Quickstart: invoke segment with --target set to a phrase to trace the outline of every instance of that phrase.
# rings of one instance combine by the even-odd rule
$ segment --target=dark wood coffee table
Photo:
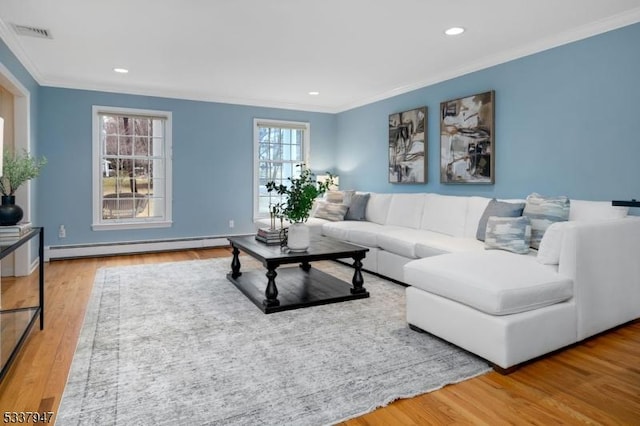
[[[339,302],[370,297],[363,285],[362,260],[370,249],[322,236],[313,237],[309,249],[303,253],[294,253],[280,247],[266,244],[256,241],[254,236],[228,237],[233,249],[232,271],[226,277],[265,313],[270,313],[305,307]],[[354,269],[352,284],[312,267],[310,263],[315,261],[344,259],[352,257]],[[259,271],[241,272],[240,250],[260,261],[267,270],[266,275]],[[300,267],[289,267],[276,270],[281,265],[298,263]]]

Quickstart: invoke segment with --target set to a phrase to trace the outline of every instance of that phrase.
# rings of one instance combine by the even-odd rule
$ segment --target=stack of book
[[[0,226],[0,245],[7,245],[15,242],[30,231],[32,228],[31,222],[22,222],[15,225],[4,226]]]
[[[281,230],[279,229],[263,228],[259,228],[256,235],[256,240],[264,243],[268,245],[279,245],[281,242],[280,236]]]

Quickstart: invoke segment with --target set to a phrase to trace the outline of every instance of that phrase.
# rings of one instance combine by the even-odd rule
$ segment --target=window
[[[262,120],[257,118],[254,122],[254,132],[255,148],[254,157],[255,161],[254,174],[254,218],[269,217],[269,205],[282,201],[279,195],[267,192],[265,183],[273,181],[287,185],[289,177],[298,177],[301,170],[298,166],[304,163],[308,165],[308,157],[310,134],[309,123]]]
[[[171,113],[167,112],[93,106],[93,230],[156,227],[171,227]]]

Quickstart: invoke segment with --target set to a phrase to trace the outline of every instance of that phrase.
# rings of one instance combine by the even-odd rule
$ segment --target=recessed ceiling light
[[[312,96],[316,96],[320,94],[318,91],[311,91],[307,93]]]
[[[446,35],[457,35],[462,34],[465,30],[464,28],[460,27],[452,27],[448,29],[445,32]]]
[[[129,70],[124,68],[119,68],[115,67],[117,68],[113,68],[113,71],[117,73],[125,74],[129,72]]]

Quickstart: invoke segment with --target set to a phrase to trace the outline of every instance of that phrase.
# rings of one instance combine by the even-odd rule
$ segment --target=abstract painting
[[[494,107],[494,90],[483,93],[440,103],[440,183],[489,184],[493,184],[495,180],[494,174]]]
[[[426,166],[427,140],[427,124],[426,120],[427,112],[427,107],[422,107],[389,115],[389,183],[426,183],[427,170]]]

